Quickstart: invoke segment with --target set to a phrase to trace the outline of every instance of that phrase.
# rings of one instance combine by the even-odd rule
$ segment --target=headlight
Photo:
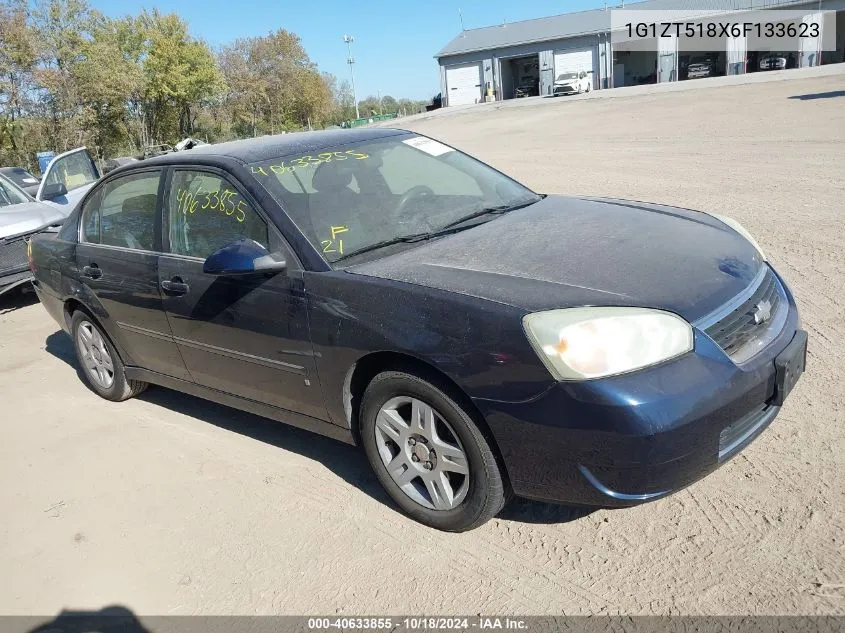
[[[523,318],[523,324],[528,338],[537,353],[554,377],[559,380],[578,380],[620,374],[656,364],[693,350],[693,335],[691,326],[677,315],[654,309],[625,307],[586,307],[554,310],[529,314]]]
[[[762,259],[765,261],[767,259],[762,249],[750,232],[737,221],[729,217],[716,214],[710,214],[740,234],[754,246],[760,254]]]

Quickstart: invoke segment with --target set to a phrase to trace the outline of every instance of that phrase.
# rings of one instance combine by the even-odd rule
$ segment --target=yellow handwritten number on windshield
[[[336,253],[343,254],[343,239],[337,237],[338,235],[349,231],[349,227],[342,225],[330,227],[331,239],[321,241],[323,253]]]

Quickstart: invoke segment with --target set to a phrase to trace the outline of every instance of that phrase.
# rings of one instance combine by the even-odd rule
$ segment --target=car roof
[[[185,151],[175,152],[133,163],[132,167],[139,167],[152,164],[175,164],[195,161],[194,157],[200,156],[233,158],[247,164],[298,153],[316,152],[322,149],[405,134],[409,131],[391,128],[359,128],[357,129],[343,129],[303,132],[261,137],[213,144],[201,145]]]

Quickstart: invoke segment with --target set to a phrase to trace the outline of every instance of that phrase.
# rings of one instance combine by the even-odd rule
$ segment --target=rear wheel
[[[422,523],[442,530],[460,532],[479,526],[497,514],[506,502],[505,486],[494,455],[488,443],[470,416],[449,394],[422,378],[405,372],[388,371],[377,375],[366,389],[361,406],[361,436],[366,454],[379,480],[387,492],[407,515]]]
[[[129,380],[125,376],[123,364],[113,345],[92,317],[82,310],[78,310],[73,314],[71,325],[74,347],[84,380],[93,391],[104,398],[113,401],[122,401],[137,395],[146,389],[148,384],[144,382]]]

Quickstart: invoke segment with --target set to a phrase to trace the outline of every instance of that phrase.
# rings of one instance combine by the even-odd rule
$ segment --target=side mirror
[[[59,197],[65,196],[68,192],[68,191],[64,183],[52,183],[44,186],[41,196],[43,200],[53,200]]]
[[[242,238],[223,247],[210,255],[203,264],[203,273],[222,276],[247,275],[261,273],[275,273],[286,269],[286,262],[274,259],[267,249],[252,239]]]

